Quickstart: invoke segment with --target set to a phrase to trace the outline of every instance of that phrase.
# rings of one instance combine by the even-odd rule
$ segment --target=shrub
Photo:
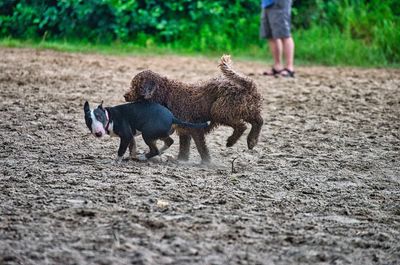
[[[207,0],[167,0],[163,1],[147,0],[2,0],[0,4],[0,37],[8,37],[22,39],[79,40],[93,43],[134,42],[143,46],[162,45],[183,48],[193,51],[211,51],[252,50],[256,47],[261,48],[264,44],[258,37],[260,6],[260,0],[211,1]],[[295,0],[293,7],[293,28],[297,39],[303,42],[296,54],[305,58],[323,58],[323,54],[329,55],[333,61],[337,61],[334,56],[344,59],[341,54],[347,52],[342,50],[346,47],[350,49],[347,53],[353,52],[361,54],[360,61],[365,59],[367,63],[374,58],[381,58],[382,53],[385,62],[392,63],[400,62],[400,52],[399,48],[400,38],[400,1],[396,0],[381,1],[377,0]],[[307,46],[315,46],[314,50],[307,50]],[[372,49],[363,57],[367,47]],[[330,39],[337,43],[329,43]],[[316,34],[321,38],[316,40]],[[339,39],[344,39],[341,45]]]

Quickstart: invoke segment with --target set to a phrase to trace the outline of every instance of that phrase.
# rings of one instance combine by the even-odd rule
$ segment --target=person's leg
[[[271,70],[262,73],[265,75],[272,75],[274,76],[278,74],[281,69],[282,71],[282,65],[281,61],[282,57],[282,41],[277,38],[273,38],[271,25],[270,22],[271,17],[273,16],[275,11],[272,8],[262,9],[261,17],[260,34],[260,38],[267,39],[267,43],[274,62]]]
[[[275,39],[271,38],[267,40],[269,41],[268,42],[272,56],[274,61],[273,68],[274,69],[277,71],[283,70],[282,69],[282,64],[281,62],[282,58],[282,54],[283,44],[281,39]]]
[[[282,68],[283,62],[281,58],[279,62],[280,64],[280,75],[294,77],[294,42],[291,36],[291,0],[277,0],[275,5],[269,11],[268,16],[268,21],[271,28],[271,34],[273,39],[279,40],[281,47],[281,55],[283,54],[285,61],[285,67],[283,67]],[[274,45],[272,42],[271,49],[272,49]],[[285,68],[288,70],[283,70]]]
[[[289,38],[283,38],[282,41],[283,50],[283,54],[285,61],[285,68],[293,72],[294,70],[294,51],[295,47],[294,42],[292,37],[287,37]]]

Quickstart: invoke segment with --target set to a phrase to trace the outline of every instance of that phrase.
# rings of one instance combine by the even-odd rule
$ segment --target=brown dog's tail
[[[219,67],[225,77],[230,80],[244,87],[253,87],[254,85],[253,81],[249,78],[238,73],[234,70],[233,69],[231,65],[232,61],[231,60],[230,55],[223,55],[220,60]]]

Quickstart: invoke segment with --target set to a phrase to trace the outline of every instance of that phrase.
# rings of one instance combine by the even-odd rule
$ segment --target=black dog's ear
[[[84,113],[90,112],[90,107],[88,102],[87,100],[84,104]]]
[[[157,88],[158,87],[155,81],[153,80],[147,80],[143,85],[143,97],[146,99],[151,99],[154,92]]]
[[[99,106],[98,104],[98,108],[102,110],[104,110],[103,107],[103,101],[104,103],[103,99],[100,104]]]

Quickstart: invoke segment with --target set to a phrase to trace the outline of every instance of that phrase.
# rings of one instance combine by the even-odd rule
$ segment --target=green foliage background
[[[238,52],[252,56],[257,56],[265,52],[265,42],[258,38],[259,28],[260,0],[211,1],[201,0],[166,0],[162,1],[108,0],[2,0],[0,4],[0,38],[9,38],[27,40],[51,40],[74,41],[104,45],[119,43],[133,43],[142,47],[152,47],[165,46],[174,49],[183,49],[193,52]],[[296,43],[296,57],[306,61],[330,64],[381,65],[396,64],[400,62],[400,1],[396,0],[381,1],[377,0],[295,0],[293,7],[293,30]]]

